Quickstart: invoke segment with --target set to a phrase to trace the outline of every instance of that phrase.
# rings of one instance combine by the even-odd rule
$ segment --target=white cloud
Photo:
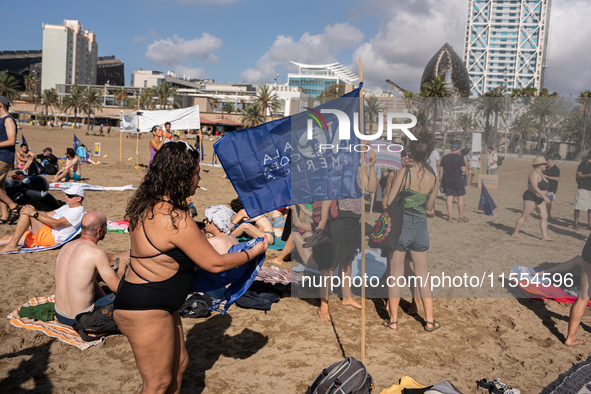
[[[196,79],[202,79],[207,77],[208,75],[206,72],[204,67],[193,68],[188,66],[179,65],[174,68],[175,75],[181,78],[187,76]]]
[[[211,52],[218,50],[224,45],[221,39],[207,33],[203,33],[201,37],[188,40],[175,35],[171,38],[156,40],[147,47],[146,58],[153,61],[159,65],[176,65],[184,63],[185,59],[192,58],[198,59],[204,62],[213,62],[217,61],[217,56]]]
[[[397,2],[394,8],[391,1],[379,0],[369,0],[364,5],[365,12],[384,15],[376,36],[359,46],[353,54],[355,72],[358,72],[358,58],[362,57],[365,84],[386,87],[385,79],[390,79],[402,87],[415,92],[419,90],[420,81],[424,68],[431,57],[447,42],[452,46],[458,55],[462,58],[466,8],[467,2],[454,0],[418,0],[406,2]]]
[[[244,70],[241,74],[241,80],[248,83],[269,82],[275,77],[275,68],[279,65],[290,68],[290,61],[295,61],[303,63],[312,63],[316,64],[336,62],[335,56],[344,48],[350,48],[360,43],[363,38],[363,34],[358,28],[347,23],[338,23],[326,26],[323,33],[315,35],[306,32],[296,41],[290,36],[278,35],[269,49],[257,62],[255,67]]]
[[[140,42],[145,41],[147,39],[146,36],[138,36],[140,37],[135,37],[132,39],[132,43],[135,44],[139,43]]]

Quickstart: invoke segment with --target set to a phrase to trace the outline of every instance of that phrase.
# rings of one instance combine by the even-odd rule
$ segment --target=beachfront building
[[[110,85],[123,86],[125,85],[124,62],[121,60],[115,58],[115,56],[103,56],[98,58],[97,65],[97,85]]]
[[[509,93],[514,89],[522,89],[529,86],[541,90],[545,85],[551,0],[468,0],[468,4],[464,51],[464,60],[471,80],[470,97],[477,97],[493,89],[506,84]]]
[[[25,90],[25,78],[29,75],[33,75],[38,82],[40,78],[37,71],[40,70],[42,58],[42,50],[16,50],[14,51],[0,51],[0,72],[6,72],[15,78],[19,83],[19,89]],[[38,83],[37,90],[40,86]]]
[[[76,20],[64,20],[63,25],[43,24],[42,77],[41,90],[55,88],[57,84],[97,84],[97,59],[98,47],[95,34],[83,29],[82,24]]]
[[[322,65],[312,65],[299,63],[291,61],[292,64],[298,66],[298,73],[289,73],[287,83],[289,87],[298,87],[311,98],[315,98],[333,85],[337,84],[350,85],[359,78],[346,68],[339,63],[335,63]]]

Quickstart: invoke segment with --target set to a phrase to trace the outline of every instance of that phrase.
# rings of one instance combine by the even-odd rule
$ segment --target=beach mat
[[[96,341],[88,342],[83,341],[77,333],[69,326],[63,324],[55,320],[47,322],[28,318],[19,318],[19,312],[22,307],[27,307],[34,306],[50,302],[55,302],[55,294],[48,297],[37,297],[33,298],[7,316],[13,326],[42,332],[48,336],[54,338],[83,350],[102,342],[107,337],[102,337]]]
[[[560,374],[558,378],[543,389],[539,394],[587,394],[591,393],[591,355],[584,361],[576,364],[567,371],[566,373]]]
[[[95,185],[83,184],[76,182],[62,182],[58,183],[49,183],[50,190],[58,191],[62,191],[67,189],[75,185],[82,187],[86,191],[116,191],[133,190],[137,190],[131,185],[127,185],[120,187],[107,187],[99,186]]]
[[[55,245],[49,246],[43,247],[45,246],[27,247],[19,247],[19,251],[5,252],[0,254],[11,254],[28,253],[44,251],[50,250],[58,248],[77,237],[81,232],[81,227],[78,227],[74,233],[68,238],[64,241]]]
[[[286,241],[282,241],[279,237],[275,237],[275,241],[273,245],[268,245],[268,249],[270,249],[278,251],[283,250],[285,247]],[[240,237],[236,239],[241,243],[243,243],[251,240],[253,238],[247,237]]]
[[[273,266],[274,267],[262,267],[254,280],[258,281],[262,281],[268,283],[275,284],[279,283],[285,285],[292,283],[297,284],[301,284],[301,275],[295,272],[288,270],[283,270]]]
[[[545,287],[542,285],[531,284],[530,282],[526,287],[523,283],[527,282],[520,282],[519,286],[523,293],[530,299],[537,300],[550,299],[560,303],[567,304],[573,304],[576,299],[576,297],[566,294],[560,287],[553,285],[548,286],[550,287]],[[591,302],[587,305],[591,306]]]

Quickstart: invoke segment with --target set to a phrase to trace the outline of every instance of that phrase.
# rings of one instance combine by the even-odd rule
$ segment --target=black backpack
[[[179,310],[181,317],[186,318],[195,318],[208,317],[212,314],[209,308],[212,306],[212,301],[210,296],[206,294],[202,293],[195,293],[189,298],[185,301]]]
[[[279,296],[273,293],[258,293],[253,291],[247,290],[241,297],[236,300],[235,304],[240,307],[246,309],[251,309],[262,310],[267,311],[271,309],[272,304],[277,302],[281,299]]]
[[[72,327],[80,336],[84,341],[89,342],[94,341],[108,335],[121,334],[113,317],[115,293],[109,296],[110,303],[101,307],[97,307],[93,312],[87,312],[76,315],[75,322]]]
[[[497,166],[501,166],[503,163],[503,158],[499,155],[497,153]]]
[[[367,371],[364,365],[358,360],[352,357],[346,357],[343,361],[335,363],[324,369],[316,378],[312,384],[304,394],[370,394],[375,388],[372,377]]]

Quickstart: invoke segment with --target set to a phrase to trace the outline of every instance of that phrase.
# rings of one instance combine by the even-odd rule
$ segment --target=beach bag
[[[181,317],[186,318],[195,318],[208,317],[212,314],[209,308],[212,306],[212,301],[210,296],[204,293],[194,293],[191,297],[187,299],[179,309],[179,313]]]
[[[364,365],[358,360],[352,357],[346,357],[343,361],[335,363],[324,369],[316,378],[312,384],[306,391],[305,394],[370,394],[375,388],[372,377],[367,371]]]
[[[398,241],[402,231],[404,204],[403,190],[408,176],[409,170],[405,169],[404,177],[396,196],[385,212],[380,215],[376,222],[370,235],[368,244],[370,248],[379,248],[384,250],[395,251],[397,247]]]
[[[258,293],[249,290],[244,293],[241,297],[237,299],[235,303],[238,307],[246,309],[253,309],[267,311],[271,309],[272,304],[279,301],[280,297],[273,293]]]
[[[315,223],[319,223],[321,221],[321,217],[322,201],[318,201],[313,203],[313,209],[312,218]],[[338,214],[338,207],[337,200],[333,200],[330,207],[329,214],[329,220],[332,220],[337,218]]]
[[[497,166],[501,166],[503,163],[503,158],[497,154]]]
[[[89,342],[94,341],[104,336],[116,334],[121,334],[113,317],[115,294],[111,294],[109,298],[110,303],[100,307],[95,307],[95,310],[91,312],[86,312],[76,315],[75,322],[72,327],[80,336],[84,341]]]

